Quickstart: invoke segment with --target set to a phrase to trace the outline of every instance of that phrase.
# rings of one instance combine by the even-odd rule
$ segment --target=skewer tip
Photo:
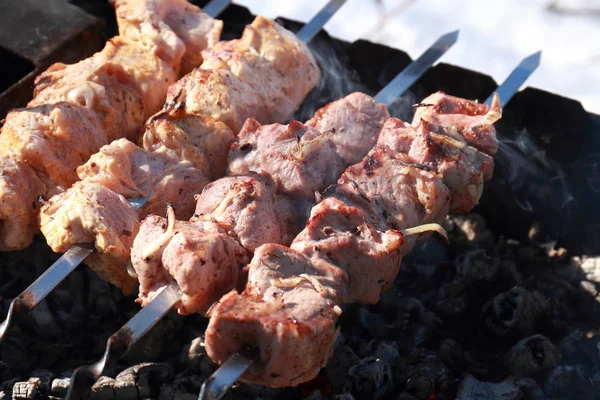
[[[535,70],[541,63],[541,59],[542,51],[540,50],[523,59],[521,63],[522,66],[525,67],[530,70]]]
[[[441,36],[438,40],[438,44],[448,47],[454,45],[457,41],[459,37],[460,31],[459,29],[458,29],[451,32],[449,32]]]

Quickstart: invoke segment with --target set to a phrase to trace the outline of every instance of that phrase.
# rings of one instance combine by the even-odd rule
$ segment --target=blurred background
[[[362,38],[406,51],[414,60],[441,34],[457,29],[461,30],[459,42],[443,57],[442,61],[485,73],[493,77],[497,82],[501,82],[522,58],[539,50],[543,50],[541,66],[526,84],[581,101],[587,111],[600,114],[600,0],[509,0],[493,1],[471,0],[349,0],[324,28],[333,36],[350,41]],[[253,14],[260,14],[270,17],[280,16],[306,22],[325,4],[326,0],[283,1],[279,0],[234,0],[239,4],[248,7]]]

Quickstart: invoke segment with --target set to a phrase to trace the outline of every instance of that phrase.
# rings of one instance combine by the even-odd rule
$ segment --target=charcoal
[[[582,376],[582,372],[580,367],[571,365],[560,364],[551,371],[546,378],[543,384],[543,390],[546,395],[553,398],[565,398],[592,399],[597,396],[597,389],[593,388],[590,382],[586,377]]]
[[[204,337],[197,337],[189,345],[184,348],[183,355],[183,364],[187,367],[201,374],[202,376],[207,377],[211,375],[216,368],[214,363],[208,357],[204,345]]]
[[[331,362],[326,365],[325,370],[334,393],[342,393],[348,374],[349,369],[353,366],[359,363],[360,359],[356,354],[351,347],[339,340],[338,341],[334,349],[334,355]]]
[[[381,399],[391,387],[393,381],[391,368],[385,361],[372,357],[366,357],[357,364],[351,367],[348,371],[348,378],[344,388],[344,392],[351,392],[357,400],[364,399]]]
[[[1,392],[0,390],[0,400],[10,400],[12,397],[12,392],[10,391],[6,391],[2,390]]]
[[[13,386],[12,391],[12,400],[33,400],[37,398],[41,394],[42,388],[42,384],[41,379],[37,378],[31,378],[25,382],[18,382]]]
[[[561,356],[559,350],[554,346],[550,340],[542,335],[537,334],[519,341],[515,346],[511,348],[507,355],[506,362],[508,369],[513,376],[532,376],[537,374],[544,370],[548,370],[556,366],[560,362]]]
[[[101,376],[96,383],[92,386],[91,391],[89,398],[91,400],[105,400],[114,399],[116,395],[115,392],[115,388],[116,380],[112,378],[105,376]]]
[[[158,395],[161,384],[172,379],[173,375],[173,370],[170,365],[162,363],[143,363],[128,368],[117,375],[114,384],[114,389],[116,397],[120,399],[137,399],[140,397],[148,397]]]
[[[460,386],[457,399],[459,400],[492,399],[515,400],[522,398],[523,393],[519,387],[515,383],[513,377],[497,383],[495,382],[485,382],[477,380],[474,376],[468,375],[463,380]]]
[[[398,399],[407,399],[411,398],[420,399],[427,399],[438,393],[442,393],[448,389],[449,383],[452,379],[451,372],[442,361],[435,352],[423,349],[417,349],[409,354],[403,364],[399,366],[395,372],[396,382],[403,385],[403,389],[399,395]]]
[[[53,380],[51,384],[50,393],[54,396],[61,397],[65,396],[67,391],[70,384],[70,378],[58,378]]]

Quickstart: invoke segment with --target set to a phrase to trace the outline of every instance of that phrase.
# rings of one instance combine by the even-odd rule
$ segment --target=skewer
[[[502,108],[506,105],[522,85],[529,77],[534,70],[540,65],[541,59],[541,51],[534,53],[523,59],[520,63],[511,73],[497,90],[500,100],[500,104]],[[491,107],[492,95],[486,99],[485,104]]]
[[[66,252],[51,266],[16,298],[11,302],[7,316],[4,321],[0,324],[0,345],[2,342],[6,333],[13,326],[21,321],[61,282],[94,251],[93,245],[75,245]],[[231,2],[231,0],[213,0],[202,10],[208,15],[214,18],[218,16]],[[129,200],[134,207],[139,209],[149,198],[137,198]]]
[[[138,314],[108,340],[105,356],[96,363],[78,368],[72,376],[71,383],[66,399],[72,399],[82,397],[87,390],[101,375],[103,370],[112,357],[117,358],[125,354],[126,350],[130,347],[177,303],[181,294],[176,282],[172,281],[167,287],[168,289],[163,291]],[[218,374],[212,376],[208,381],[208,386],[203,386],[206,398],[221,398],[238,378],[251,364],[250,359],[238,354],[221,366]],[[416,81],[431,64],[441,57],[440,50],[447,51],[455,41],[442,47],[439,46],[440,42],[445,44],[449,41],[439,40],[433,46],[438,46],[436,50],[436,56],[424,59],[432,61],[428,65],[422,57],[406,68],[412,68],[412,74],[399,73],[402,78],[400,84],[396,78],[379,93],[389,93],[394,95],[387,97],[391,100],[402,94],[393,90],[395,88],[407,88]],[[125,349],[125,353],[112,350],[118,345],[121,350]],[[331,12],[331,8],[327,6],[322,11]],[[340,2],[337,0],[332,0],[329,4]],[[319,18],[324,23],[325,19]],[[444,35],[444,39],[450,35]],[[454,37],[458,36],[456,31]],[[152,310],[148,310],[151,305]],[[314,37],[314,33],[310,37]]]
[[[252,361],[238,353],[234,353],[231,357],[216,370],[203,384],[201,388],[198,400],[220,400],[225,394],[252,364]],[[532,74],[536,70],[540,63],[541,50],[526,58],[516,67],[502,84],[497,88],[496,92],[503,95],[505,99],[503,106],[510,100],[520,87]],[[393,84],[396,78],[389,84],[377,95],[376,99]],[[388,99],[393,100],[392,91],[386,94]]]

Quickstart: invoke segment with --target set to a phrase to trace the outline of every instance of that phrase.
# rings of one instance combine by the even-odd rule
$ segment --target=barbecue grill
[[[479,207],[469,216],[452,218],[447,222],[451,237],[450,248],[434,238],[425,241],[406,258],[397,283],[376,306],[349,306],[341,318],[341,335],[334,358],[318,379],[299,388],[274,390],[242,385],[228,394],[233,398],[326,398],[333,394],[361,398],[471,398],[478,389],[486,397],[509,393],[512,399],[524,394],[564,397],[574,385],[580,385],[580,396],[595,397],[594,384],[600,384],[600,360],[592,331],[597,330],[599,263],[594,261],[600,249],[599,230],[600,216],[595,206],[598,188],[600,116],[587,113],[578,102],[529,87],[512,98],[496,128],[504,141],[496,158],[495,178],[487,184]],[[137,310],[134,303],[87,270],[75,272],[67,286],[60,287],[19,329],[11,334],[2,347],[0,397],[33,398],[63,395],[71,369],[101,357],[106,339]],[[207,321],[199,316],[165,319],[123,360],[109,368],[89,398],[196,398],[200,385],[214,367],[202,351],[202,335]],[[357,89],[373,95],[412,61],[404,52],[365,41],[346,43],[322,33],[311,44],[325,76],[293,118],[304,121],[328,101]],[[41,60],[32,58],[14,38],[1,36],[2,51],[15,67],[14,80],[3,85],[1,112],[23,105],[31,94],[31,79],[53,61],[71,62],[89,55],[101,46],[103,38],[116,34],[112,9],[103,1],[73,1],[87,12],[71,7],[68,22],[75,26],[69,35],[53,36],[55,50]],[[438,90],[469,99],[485,99],[497,86],[491,77],[442,62],[431,69],[391,107],[391,114],[410,121],[413,103]],[[28,250],[2,255],[0,294],[6,304],[56,259],[40,239]],[[223,39],[239,38],[242,28],[254,18],[246,8],[232,5],[220,16],[225,21]],[[20,26],[32,25],[26,2],[7,2],[23,12],[19,16]],[[281,19],[282,25],[295,32],[302,26],[297,22]],[[60,54],[63,48],[80,48],[75,56]],[[545,309],[537,307],[538,292],[549,304]],[[105,21],[102,34],[97,20]],[[474,329],[483,330],[481,338]],[[526,358],[533,353],[535,362]]]

